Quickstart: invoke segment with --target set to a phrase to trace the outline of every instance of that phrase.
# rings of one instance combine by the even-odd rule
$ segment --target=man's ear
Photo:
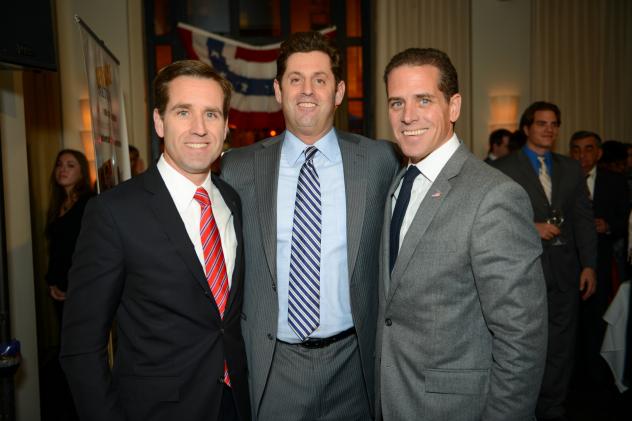
[[[154,126],[156,132],[160,138],[164,138],[164,121],[157,108],[155,108],[153,112],[153,116]]]
[[[346,89],[346,86],[344,81],[340,81],[337,86],[336,88],[335,101],[335,105],[338,106],[342,103]]]
[[[275,98],[278,103],[281,104],[282,104],[282,96],[281,87],[279,81],[276,79],[274,79],[273,85],[275,94]]]

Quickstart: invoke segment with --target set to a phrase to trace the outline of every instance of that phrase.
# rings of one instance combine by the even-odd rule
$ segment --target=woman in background
[[[54,301],[56,311],[60,322],[68,283],[68,274],[72,261],[72,257],[80,230],[82,217],[87,201],[92,195],[90,184],[87,160],[83,153],[70,149],[64,149],[58,153],[55,166],[51,174],[50,182],[51,188],[51,200],[47,217],[46,234],[49,246],[49,261],[47,273],[45,277],[49,288],[49,292]]]

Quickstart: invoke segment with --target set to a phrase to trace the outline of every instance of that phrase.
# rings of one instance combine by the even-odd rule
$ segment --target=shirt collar
[[[286,130],[282,148],[282,152],[286,157],[288,162],[293,166],[303,162],[304,158],[303,153],[307,146],[308,146],[292,133],[288,130]],[[334,128],[333,128],[311,146],[317,146],[320,153],[328,160],[334,163],[341,161],[341,155]]]
[[[157,167],[164,181],[178,211],[181,212],[189,206],[194,199],[194,195],[198,187],[203,187],[207,192],[212,203],[214,203],[215,194],[211,179],[210,170],[205,180],[200,186],[196,185],[178,171],[164,159],[164,155],[161,155]]]
[[[596,175],[597,170],[597,166],[595,165],[589,172],[587,175],[588,178],[594,179]]]
[[[455,133],[453,133],[452,137],[446,142],[419,162],[415,164],[423,176],[431,182],[434,182],[437,177],[447,162],[458,148],[460,146],[460,142]]]

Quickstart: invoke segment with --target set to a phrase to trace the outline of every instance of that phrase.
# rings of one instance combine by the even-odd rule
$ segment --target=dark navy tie
[[[411,196],[411,190],[415,179],[420,173],[419,169],[414,165],[410,165],[404,176],[394,210],[392,215],[390,231],[390,272],[392,272],[398,255],[400,235],[402,224]]]
[[[305,161],[300,170],[297,187],[292,235],[288,300],[288,324],[302,342],[320,325],[320,262],[321,240],[321,201],[319,177],[314,166],[313,159],[318,150],[315,146],[305,148]]]

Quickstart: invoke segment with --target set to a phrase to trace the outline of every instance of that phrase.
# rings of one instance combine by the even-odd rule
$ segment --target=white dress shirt
[[[592,201],[593,195],[594,197],[594,192],[596,177],[596,173],[597,171],[596,166],[592,166],[594,167],[591,169],[586,177],[586,181],[589,192],[589,197]]]
[[[237,242],[233,224],[233,216],[219,191],[211,181],[210,170],[203,184],[197,186],[176,170],[161,156],[157,164],[159,172],[170,194],[184,224],[195,251],[205,274],[204,256],[201,242],[200,229],[201,208],[198,202],[193,198],[198,187],[203,187],[209,195],[213,215],[218,226],[227,272],[229,287],[231,286],[236,254]]]
[[[409,165],[416,165],[421,173],[414,181],[411,192],[411,197],[401,227],[399,241],[399,248],[400,248],[420,205],[437,177],[447,162],[460,145],[460,142],[454,133],[450,139],[418,163]],[[393,211],[401,188],[401,179],[400,183],[393,195],[392,206],[391,212]],[[438,194],[433,191],[432,194]]]

